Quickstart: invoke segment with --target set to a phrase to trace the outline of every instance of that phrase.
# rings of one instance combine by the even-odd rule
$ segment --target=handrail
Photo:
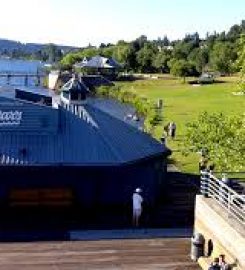
[[[201,194],[207,197],[214,199],[219,205],[225,209],[227,214],[228,214],[228,218],[232,218],[237,220],[240,224],[245,225],[245,195],[239,194],[230,187],[226,182],[221,179],[219,179],[210,172],[206,171],[201,171],[201,183],[200,188]]]

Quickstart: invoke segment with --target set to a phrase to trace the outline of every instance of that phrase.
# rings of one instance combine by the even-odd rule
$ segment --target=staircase
[[[154,225],[158,227],[174,228],[181,227],[192,227],[194,223],[195,197],[199,190],[199,176],[191,175],[184,174],[179,172],[168,172],[168,182],[165,194],[162,199],[159,205],[154,214],[153,219]]]

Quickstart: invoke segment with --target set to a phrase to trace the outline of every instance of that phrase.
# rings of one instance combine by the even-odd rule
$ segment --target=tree
[[[81,61],[84,57],[92,57],[98,54],[99,54],[100,49],[98,49],[95,47],[90,46],[77,52],[72,52],[67,54],[61,59],[60,64],[61,65],[63,69],[71,69],[73,65],[77,62]]]
[[[165,35],[163,38],[163,39],[159,37],[158,38],[157,40],[153,41],[154,43],[155,44],[160,47],[162,47],[160,48],[166,47],[170,45],[170,42],[167,36]]]
[[[100,48],[102,49],[107,47],[105,43],[101,43],[99,47]]]
[[[129,46],[129,44],[128,44],[124,42],[125,43],[119,43],[118,45],[114,46],[113,53],[112,52],[112,57],[116,59],[118,62],[126,65],[128,62],[128,58],[130,53]],[[127,65],[128,70],[129,68],[129,66]]]
[[[188,76],[190,72],[191,66],[189,62],[185,60],[181,59],[182,60],[171,59],[169,63],[170,69],[170,73],[175,76],[178,77],[183,78],[183,79],[185,83],[185,79],[187,75]]]
[[[154,68],[158,71],[168,73],[169,71],[168,63],[171,58],[171,55],[169,51],[168,50],[164,50],[159,52],[155,55],[155,56],[152,64]]]
[[[236,42],[234,41],[237,40],[239,38],[242,31],[242,25],[240,26],[236,24],[232,26],[227,34],[227,39],[232,42]]]
[[[234,69],[234,65],[232,64],[236,61],[237,55],[231,43],[229,42],[216,42],[214,45],[210,55],[210,63],[214,70],[220,72],[224,74],[231,74]]]
[[[238,58],[237,63],[238,70],[240,71],[240,78],[238,82],[239,91],[245,93],[245,34],[243,34],[240,39],[239,44]]]
[[[192,48],[199,47],[200,39],[199,35],[197,32],[193,34],[186,34],[184,39],[182,40],[186,43],[189,43],[194,47]]]
[[[174,47],[173,52],[173,56],[174,58],[179,60],[182,59],[187,59],[188,56],[194,48],[193,44],[191,42],[187,42],[181,41],[179,43],[178,41]]]
[[[225,31],[221,32],[217,37],[217,41],[221,41],[225,42],[227,39],[227,37]]]
[[[143,48],[145,44],[146,42],[147,44],[147,36],[143,35],[141,35],[141,36],[137,38],[134,42],[135,45],[138,49],[139,50]]]
[[[62,57],[62,53],[61,51],[56,45],[52,44],[48,44],[42,51],[42,53],[44,61],[48,61],[47,60],[51,63],[53,63],[59,61]]]
[[[139,65],[141,72],[151,72],[153,71],[153,67],[152,64],[154,56],[157,52],[158,51],[156,47],[153,44],[149,43],[145,43],[142,49],[140,49],[137,53],[137,61]]]
[[[132,44],[134,43],[130,43],[128,47],[126,48],[125,55],[125,68],[128,70],[133,70],[133,71],[137,70],[138,66],[138,64],[136,58],[136,54],[137,52],[134,45]]]
[[[99,54],[103,56],[108,58],[112,57],[113,53],[115,49],[115,46],[110,46],[108,47],[104,47],[104,48],[99,50]]]
[[[80,57],[82,60],[85,57],[92,57],[97,55],[98,53],[99,55],[99,50],[95,47],[90,47],[86,48],[77,53]]]
[[[234,64],[237,59],[237,50],[239,37],[242,32],[245,32],[245,21],[242,21],[240,25],[233,25],[226,35],[226,32],[207,34],[206,39],[201,40],[198,33],[187,34],[182,40],[169,41],[167,36],[153,40],[148,40],[144,34],[140,36],[130,43],[120,39],[115,45],[108,43],[101,43],[98,48],[91,45],[77,52],[71,52],[72,56],[65,55],[60,63],[65,63],[69,68],[73,64],[74,60],[81,59],[84,57],[91,57],[99,54],[103,56],[115,58],[118,62],[123,63],[127,70],[147,72],[169,72],[170,69],[166,62],[172,65],[172,69],[176,70],[178,64],[173,64],[177,60],[185,60],[180,62],[182,71],[184,65],[187,75],[198,76],[207,66],[218,72],[219,71],[224,74],[229,74],[237,70]],[[41,51],[43,60],[54,59],[57,61],[57,54],[51,44],[49,47],[49,53]],[[27,56],[19,51],[14,53],[16,57],[25,57]],[[37,59],[41,56],[37,54],[31,55]],[[171,71],[176,74],[181,72]]]
[[[208,63],[209,59],[209,56],[208,49],[205,47],[201,48],[195,48],[189,55],[188,60],[194,63],[195,68],[198,73],[202,73],[202,72]]]
[[[63,58],[60,62],[60,66],[61,64],[62,69],[66,69],[68,70],[72,69],[72,67],[76,62],[81,61],[82,57],[78,53],[74,54],[76,53],[70,53],[68,54],[64,57]]]
[[[162,45],[165,46],[169,46],[170,44],[170,42],[167,36],[165,35],[162,41]]]
[[[215,163],[216,169],[221,170],[240,171],[244,171],[245,167],[245,115],[229,116],[225,116],[223,113],[209,114],[206,112],[201,114],[197,120],[191,123],[187,123],[187,131],[185,144],[191,152],[199,152],[203,150],[203,149],[207,149],[210,160]]]

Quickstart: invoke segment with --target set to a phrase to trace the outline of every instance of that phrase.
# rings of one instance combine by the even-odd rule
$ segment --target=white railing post
[[[242,224],[245,224],[245,195],[239,194],[230,187],[229,181],[222,181],[225,179],[219,179],[212,174],[206,171],[201,171],[201,192],[205,197],[209,197],[213,199],[226,211],[228,218],[231,218]]]
[[[208,197],[209,193],[208,187],[209,185],[209,174],[207,170],[203,170],[199,173],[201,173],[201,181],[200,185],[201,189],[200,188],[201,193],[204,197]]]
[[[232,200],[232,196],[229,190],[228,191],[228,217],[230,217],[231,213],[231,208]]]

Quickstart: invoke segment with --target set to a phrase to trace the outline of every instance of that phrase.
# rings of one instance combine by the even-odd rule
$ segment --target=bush
[[[207,149],[210,159],[216,164],[216,168],[220,170],[227,170],[244,171],[245,167],[245,119],[244,115],[228,116],[221,113],[215,113],[209,114],[205,112],[200,115],[197,120],[187,124],[187,130],[185,144],[191,152],[199,152],[204,149]]]
[[[135,109],[138,115],[142,117],[144,117],[145,121],[144,122],[144,130],[149,133],[153,135],[155,127],[160,123],[162,119],[161,115],[161,111],[157,109],[157,105],[153,102],[148,100],[147,98],[141,97],[132,92],[128,90],[122,89],[121,87],[117,86],[100,86],[96,91],[96,95],[100,97],[111,98],[115,99],[123,103],[126,103],[132,105]]]

